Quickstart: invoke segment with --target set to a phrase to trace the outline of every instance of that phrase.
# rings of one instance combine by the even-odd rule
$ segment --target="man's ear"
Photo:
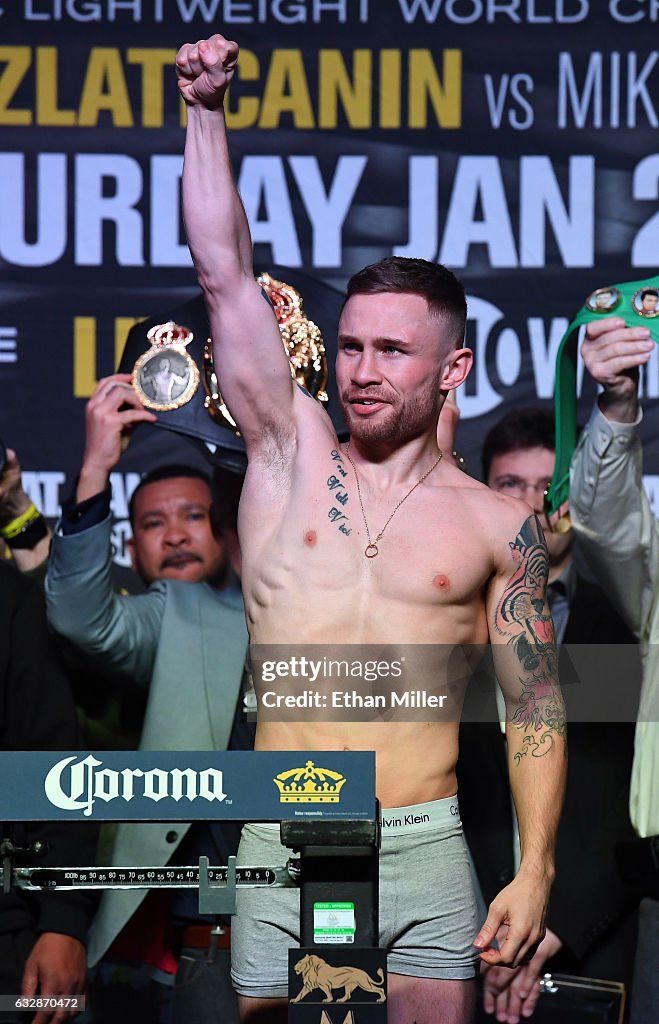
[[[461,348],[455,350],[449,355],[440,386],[440,390],[445,391],[450,391],[460,386],[468,376],[473,366],[473,353],[471,349],[467,348]]]
[[[132,536],[126,542],[131,561],[131,566],[133,570],[137,572],[138,570],[136,555],[135,550],[135,542]]]

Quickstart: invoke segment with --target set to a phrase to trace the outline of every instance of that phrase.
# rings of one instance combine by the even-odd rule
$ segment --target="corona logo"
[[[154,768],[148,770],[125,768],[119,771],[103,767],[103,762],[90,755],[76,763],[76,757],[68,757],[59,761],[49,770],[44,783],[46,797],[54,806],[66,810],[82,810],[85,816],[91,816],[94,803],[97,798],[105,802],[121,799],[129,803],[135,796],[158,802],[167,796],[176,801],[201,799],[211,802],[222,802],[226,797],[223,788],[222,771],[210,767],[201,771],[186,768],[169,770]]]
[[[291,769],[278,774],[273,780],[279,791],[281,803],[338,803],[340,798],[340,791],[346,781],[345,777],[339,773],[326,768],[316,768],[313,761],[309,760],[304,767]]]

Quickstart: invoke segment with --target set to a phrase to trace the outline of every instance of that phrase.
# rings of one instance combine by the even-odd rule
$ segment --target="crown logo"
[[[281,803],[338,803],[340,798],[340,791],[346,781],[345,777],[339,773],[326,768],[316,768],[313,761],[308,760],[304,768],[295,768],[279,773],[273,780],[279,790]]]
[[[173,321],[169,321],[165,323],[155,325],[147,332],[147,338],[153,346],[163,345],[186,346],[192,341],[194,336],[192,331],[188,327],[177,324]]]

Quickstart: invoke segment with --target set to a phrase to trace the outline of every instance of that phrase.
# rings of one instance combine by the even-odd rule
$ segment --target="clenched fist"
[[[183,44],[176,57],[177,84],[187,106],[202,106],[210,110],[216,110],[222,106],[225,93],[232,79],[238,60],[239,48],[237,43],[228,40],[216,33],[207,40]]]

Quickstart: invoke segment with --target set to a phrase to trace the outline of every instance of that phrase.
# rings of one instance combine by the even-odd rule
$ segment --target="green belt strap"
[[[571,321],[560,343],[557,354],[555,381],[556,460],[554,474],[545,498],[545,510],[548,516],[556,514],[569,499],[569,472],[571,460],[576,444],[577,414],[577,354],[578,329],[584,324],[612,315],[624,318],[627,327],[644,326],[650,329],[653,340],[659,344],[659,275],[645,280],[621,283],[597,289],[588,296],[584,304]],[[569,514],[558,517],[554,528],[559,532],[570,527]],[[643,293],[647,291],[656,293],[658,302],[654,303],[651,295],[645,299],[645,304],[655,307],[643,312]]]

